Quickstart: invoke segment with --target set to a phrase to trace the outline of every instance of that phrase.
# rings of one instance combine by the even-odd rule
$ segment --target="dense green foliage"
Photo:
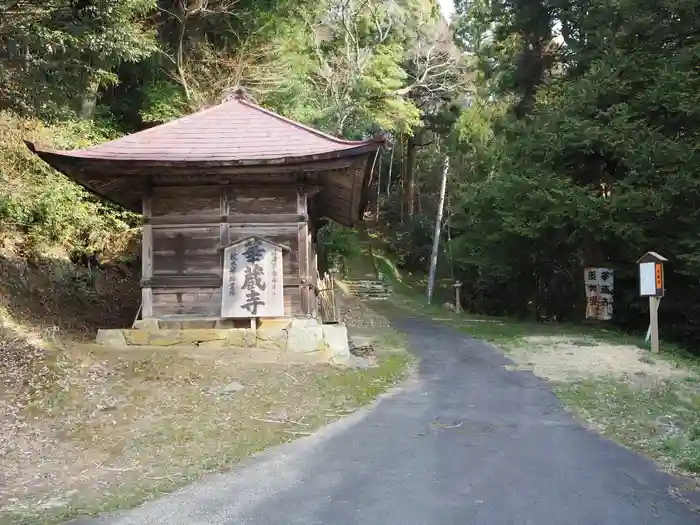
[[[82,253],[103,250],[116,242],[117,237],[123,237],[136,223],[136,217],[132,214],[118,209],[88,194],[78,186],[34,158],[23,144],[22,140],[35,140],[59,149],[80,147],[115,136],[112,129],[89,121],[64,121],[60,125],[46,126],[36,121],[22,119],[9,112],[0,112],[0,224],[3,234],[1,239],[9,242],[30,257],[55,248],[62,248],[65,254]]]
[[[331,222],[326,225],[319,231],[318,242],[321,253],[319,254],[322,259],[321,264],[325,267],[324,270],[329,270],[342,273],[345,265],[347,261],[357,257],[361,254],[358,238],[355,232],[347,228],[338,225]]]
[[[667,290],[661,314],[664,336],[698,341],[700,310],[694,298],[700,290],[700,255],[698,211],[700,180],[700,70],[700,16],[692,0],[623,0],[619,2],[505,1],[487,5],[477,0],[461,3],[460,35],[480,64],[482,72],[479,95],[459,121],[461,150],[473,171],[458,190],[460,198],[456,215],[458,260],[473,302],[480,310],[496,313],[517,313],[557,319],[581,318],[583,267],[601,265],[616,269],[614,322],[639,329],[646,325],[646,304],[637,294],[635,260],[650,249],[668,256]],[[492,25],[494,31],[485,39],[473,28]]]

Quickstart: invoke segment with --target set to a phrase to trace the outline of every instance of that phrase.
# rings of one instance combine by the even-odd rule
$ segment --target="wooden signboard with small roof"
[[[659,343],[658,310],[661,298],[665,295],[664,271],[662,266],[668,260],[661,255],[655,252],[648,252],[637,261],[639,268],[639,288],[640,296],[649,298],[650,324],[648,333],[651,341],[651,350],[656,353],[660,352]]]

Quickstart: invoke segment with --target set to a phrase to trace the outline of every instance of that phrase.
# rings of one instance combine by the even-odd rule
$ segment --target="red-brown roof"
[[[296,159],[323,158],[357,154],[369,149],[377,149],[380,142],[376,139],[361,141],[349,141],[336,138],[276,114],[239,97],[164,124],[86,149],[62,152],[52,151],[55,155],[85,159],[183,162],[228,161],[255,164],[257,160],[262,164],[287,162]],[[46,151],[37,146],[36,151]]]
[[[364,141],[349,141],[336,138],[290,120],[258,106],[245,99],[240,90],[235,98],[210,108],[156,127],[87,149],[70,151],[56,151],[46,150],[27,142],[29,149],[51,166],[93,193],[134,211],[140,211],[144,193],[154,186],[172,186],[236,184],[308,184],[322,187],[314,214],[331,218],[343,224],[353,225],[360,220],[367,201],[370,173],[384,139],[375,138]]]

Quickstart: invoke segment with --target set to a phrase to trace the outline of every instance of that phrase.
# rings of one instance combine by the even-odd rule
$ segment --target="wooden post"
[[[304,316],[309,317],[311,313],[310,302],[310,293],[309,282],[310,276],[308,255],[309,251],[308,245],[309,239],[309,228],[308,221],[300,221],[298,224],[298,251],[299,275],[300,279],[299,290],[299,294],[301,306],[301,312]],[[304,188],[300,187],[297,193],[297,213],[305,216],[308,212],[308,207],[307,194]]]
[[[382,158],[380,153],[379,156],[379,164],[378,171],[376,199],[376,206],[375,219],[378,219],[379,215],[379,203],[381,186],[382,166]]]
[[[392,172],[394,157],[395,145],[393,142],[392,145],[391,153],[390,157],[388,175],[386,194],[388,198],[390,194],[390,189],[392,177]],[[395,141],[396,139],[394,136],[393,140]]]
[[[331,274],[328,280],[330,288],[331,303],[332,309],[332,322],[338,322],[340,321],[339,317],[339,313],[337,309],[335,289],[335,277]]]
[[[152,215],[152,188],[151,181],[147,180],[145,190],[143,196],[142,211],[145,224],[141,225],[142,237],[142,264],[141,279],[145,281],[150,281],[153,275],[153,242],[152,227],[148,222]],[[142,299],[141,315],[144,320],[153,317],[153,295],[151,285],[148,284],[142,287]]]
[[[665,295],[664,273],[663,264],[669,260],[656,252],[648,252],[637,261],[639,268],[639,288],[641,297],[649,297],[649,309],[650,323],[647,335],[651,341],[651,349],[654,354],[660,352],[659,343],[659,335],[658,310],[661,298]]]
[[[653,353],[657,353],[660,351],[659,344],[658,309],[659,304],[660,300],[659,297],[653,296],[649,297],[650,319],[651,345],[651,349]]]
[[[460,314],[461,310],[461,301],[460,297],[461,287],[461,282],[458,282],[454,284],[455,290],[455,312]]]

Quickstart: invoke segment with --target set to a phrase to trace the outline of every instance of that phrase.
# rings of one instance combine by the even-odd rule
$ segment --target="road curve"
[[[611,525],[699,525],[700,517],[668,492],[677,480],[657,470],[652,462],[585,429],[565,411],[547,385],[528,372],[505,370],[506,360],[496,349],[445,326],[427,320],[407,319],[397,322],[397,327],[409,335],[412,350],[422,358],[418,373],[373,406],[329,426],[314,435],[265,452],[231,472],[207,477],[193,485],[135,510],[88,522],[112,525]]]

